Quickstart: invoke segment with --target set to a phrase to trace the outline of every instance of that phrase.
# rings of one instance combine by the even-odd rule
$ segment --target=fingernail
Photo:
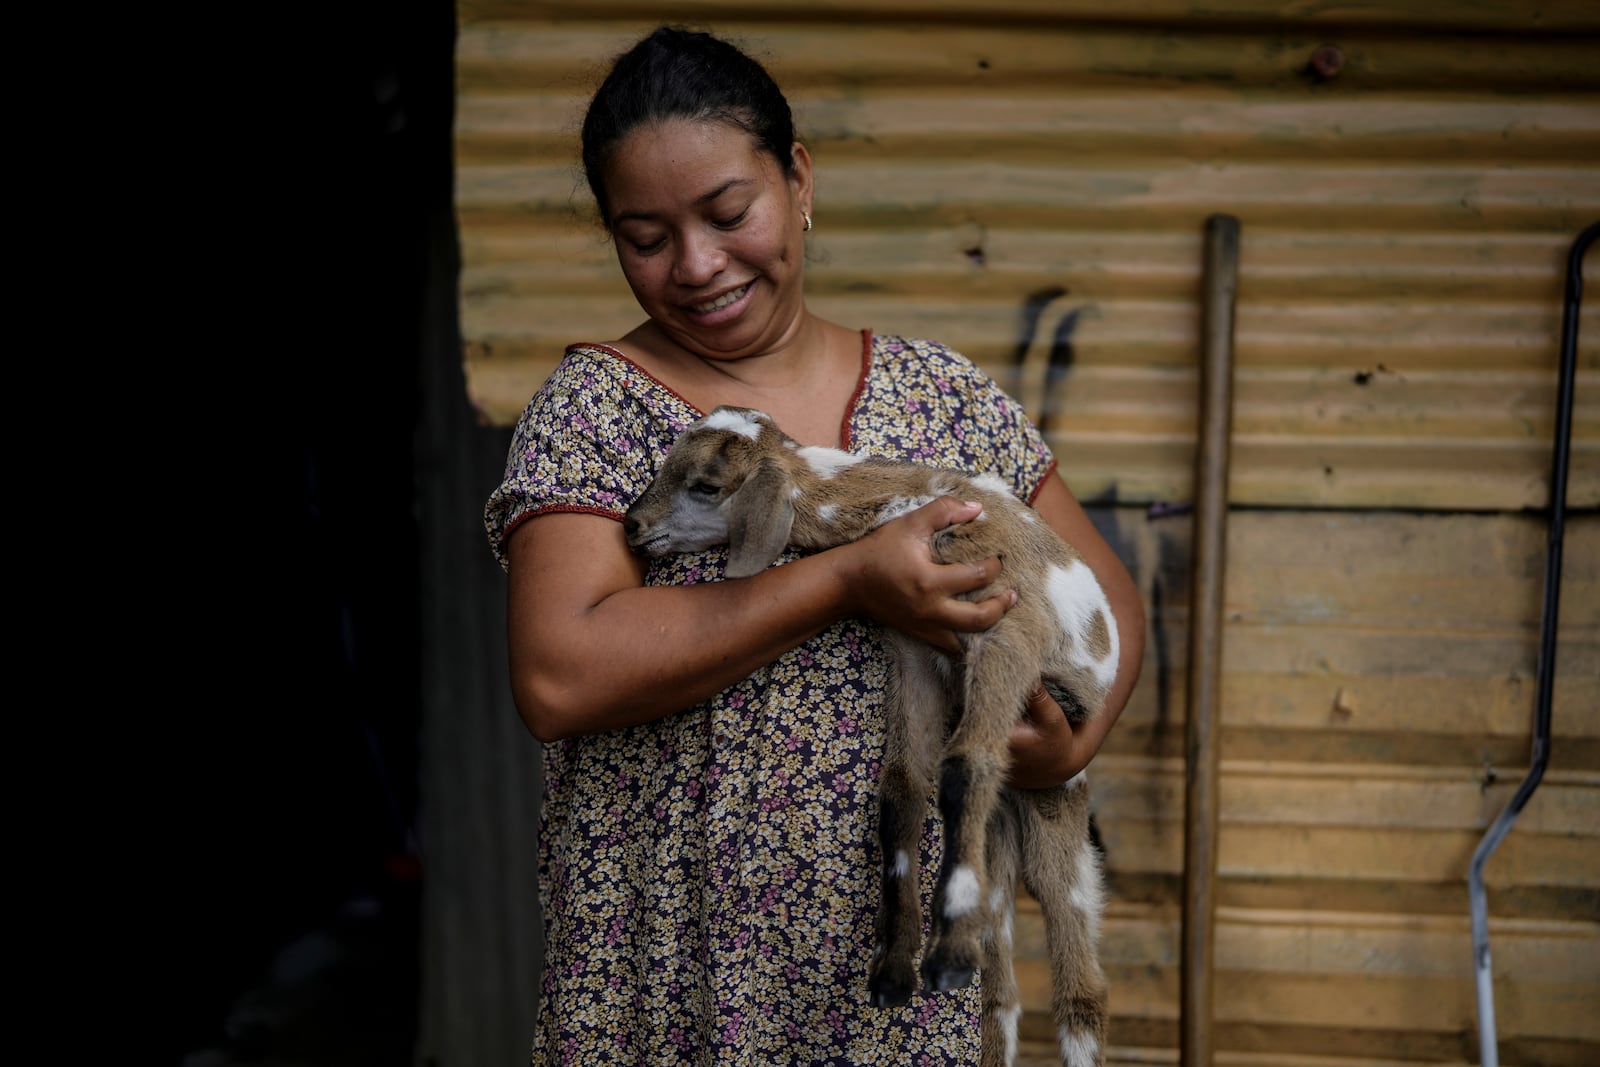
[[[1008,591],[1009,595],[1009,605],[1014,606],[1018,601],[1018,593],[1013,589]]]

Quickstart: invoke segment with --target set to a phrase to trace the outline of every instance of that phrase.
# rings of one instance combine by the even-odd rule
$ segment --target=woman
[[[589,106],[583,129],[583,164],[603,222],[645,321],[615,342],[574,345],[520,418],[503,482],[485,509],[490,540],[509,577],[508,637],[513,694],[521,717],[546,747],[547,785],[540,844],[547,955],[535,1064],[976,1064],[978,1002],[976,988],[916,997],[901,1009],[872,1009],[865,992],[877,899],[875,788],[882,742],[883,626],[955,652],[958,633],[985,630],[1013,603],[1015,594],[975,603],[959,598],[992,580],[999,564],[936,566],[926,546],[932,532],[977,514],[963,501],[938,500],[850,545],[785,561],[749,579],[722,581],[723,550],[647,562],[629,553],[619,521],[681,430],[720,403],[763,409],[799,441],[999,473],[1082,553],[1108,592],[1121,632],[1121,669],[1105,714],[1075,734],[1041,690],[1013,735],[1013,785],[1055,788],[1087,766],[1127,699],[1143,652],[1143,613],[1130,577],[1059,478],[1049,449],[1017,405],[970,361],[938,343],[853,330],[811,314],[804,295],[805,234],[813,228],[813,160],[795,137],[788,103],[759,63],[712,35],[660,28],[618,59]],[[930,807],[924,872],[938,868],[938,823]]]

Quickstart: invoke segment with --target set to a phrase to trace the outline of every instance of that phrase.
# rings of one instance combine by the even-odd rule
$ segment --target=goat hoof
[[[928,965],[923,968],[923,977],[930,989],[942,992],[961,989],[972,983],[975,973],[975,968],[971,966],[947,964],[945,965]]]
[[[869,980],[869,1000],[874,1007],[883,1008],[897,1007],[909,1002],[914,991],[914,987],[910,983],[894,981],[882,975],[876,975]]]

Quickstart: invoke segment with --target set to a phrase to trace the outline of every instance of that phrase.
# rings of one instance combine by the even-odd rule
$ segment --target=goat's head
[[[792,443],[764,412],[723,405],[689,427],[675,442],[656,477],[625,514],[624,528],[630,548],[643,555],[657,557],[675,553],[698,551],[724,543],[730,547],[727,577],[747,577],[764,569],[780,556],[788,541],[794,518],[790,478],[782,459]]]

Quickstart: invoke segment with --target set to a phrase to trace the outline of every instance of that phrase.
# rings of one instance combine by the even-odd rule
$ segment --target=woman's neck
[[[839,447],[842,427],[862,371],[862,334],[807,314],[788,337],[768,351],[724,359],[686,349],[649,322],[628,334],[619,348],[704,413],[723,403],[767,411],[789,434],[804,443]]]

